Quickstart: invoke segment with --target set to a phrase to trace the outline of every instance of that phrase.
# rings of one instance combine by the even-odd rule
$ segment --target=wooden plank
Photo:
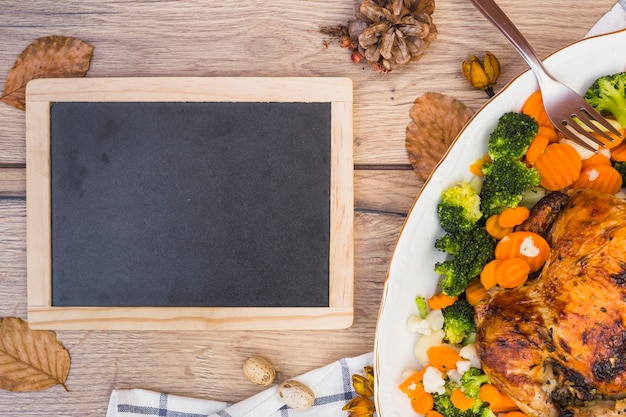
[[[5,167],[0,169],[0,197],[15,197],[24,198],[26,190],[26,173],[24,168]]]

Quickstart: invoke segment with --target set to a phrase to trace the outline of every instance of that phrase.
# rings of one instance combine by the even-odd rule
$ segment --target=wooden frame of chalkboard
[[[213,330],[227,329],[242,330],[329,329],[350,327],[353,319],[353,225],[352,82],[345,78],[287,77],[283,78],[231,77],[201,77],[181,78],[157,77],[153,78],[107,78],[37,79],[28,83],[26,92],[27,254],[28,319],[31,328],[69,330]],[[330,110],[328,199],[325,203],[329,214],[327,257],[327,296],[324,305],[249,306],[193,305],[121,305],[112,299],[101,305],[55,303],[53,256],[53,227],[57,210],[52,210],[56,184],[51,178],[63,176],[53,172],[51,110],[57,103],[104,103],[108,105],[119,103],[256,103],[264,104],[283,103],[327,103]],[[59,225],[54,235],[64,235]],[[106,154],[102,152],[102,162],[109,162]],[[61,157],[72,151],[58,151]],[[72,236],[65,236],[64,240],[72,242]]]

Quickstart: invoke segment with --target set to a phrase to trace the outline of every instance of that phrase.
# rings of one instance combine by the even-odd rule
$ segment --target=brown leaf
[[[441,159],[454,139],[472,116],[474,111],[458,100],[440,93],[427,93],[416,99],[410,111],[411,121],[406,129],[406,147],[411,163],[416,174],[422,181],[426,181]]]
[[[26,322],[19,318],[0,318],[0,389],[16,392],[37,391],[47,389],[60,383],[67,390],[64,384],[68,376],[70,365],[70,354],[57,339],[54,331],[31,330]]]
[[[25,89],[28,81],[38,78],[58,78],[83,77],[88,71],[94,47],[80,40],[71,37],[61,36],[47,36],[39,39],[30,44],[18,57],[14,65],[9,72],[0,100],[18,109],[25,110]]]
[[[416,99],[410,111],[410,116],[412,120],[406,128],[406,147],[410,161],[416,174],[422,181],[426,181],[455,138],[474,113],[474,111],[457,100],[441,93],[429,92]]]

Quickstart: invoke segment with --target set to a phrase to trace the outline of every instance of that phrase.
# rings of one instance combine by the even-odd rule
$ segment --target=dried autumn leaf
[[[9,72],[0,100],[18,109],[25,110],[25,91],[26,85],[30,80],[38,78],[58,78],[83,77],[88,71],[94,47],[80,40],[71,37],[61,36],[47,36],[36,40],[27,47],[18,57],[14,65]]]
[[[434,92],[428,92],[416,99],[410,111],[410,116],[412,120],[406,128],[406,147],[411,164],[418,177],[423,181],[428,178],[462,128],[473,115],[474,111],[459,101],[443,94]]]
[[[46,389],[59,384],[67,390],[65,384],[70,368],[70,354],[57,339],[54,331],[31,330],[26,322],[19,318],[0,318],[0,389],[16,392],[37,391]]]

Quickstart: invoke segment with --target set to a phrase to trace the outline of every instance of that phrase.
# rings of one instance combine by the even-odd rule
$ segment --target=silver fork
[[[508,17],[493,0],[470,0],[473,4],[508,40],[527,63],[537,79],[542,95],[544,106],[547,114],[557,130],[567,137],[589,150],[597,152],[597,149],[585,141],[582,136],[602,147],[607,147],[604,143],[590,133],[591,130],[611,142],[615,141],[606,131],[620,137],[620,134],[615,127],[590,105],[586,101],[583,97],[554,78],[546,69],[529,43]]]

